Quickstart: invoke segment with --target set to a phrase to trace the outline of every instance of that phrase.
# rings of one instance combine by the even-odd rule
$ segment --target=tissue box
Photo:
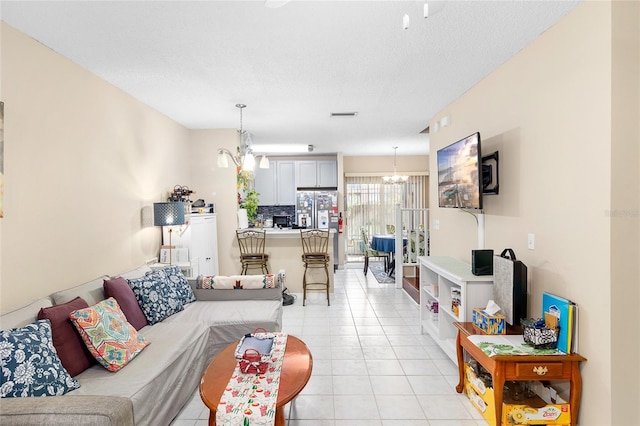
[[[506,316],[499,314],[489,315],[484,311],[480,308],[473,308],[472,317],[472,321],[474,325],[483,331],[488,334],[506,334]]]

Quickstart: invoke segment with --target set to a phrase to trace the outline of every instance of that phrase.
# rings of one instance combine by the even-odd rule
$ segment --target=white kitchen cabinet
[[[296,161],[296,187],[337,187],[337,162],[334,160],[304,160],[302,161]]]
[[[186,217],[186,224],[173,227],[172,240],[172,245],[178,248],[188,248],[192,274],[191,278],[201,275],[218,275],[217,225],[216,214],[193,214]],[[169,245],[169,227],[163,227],[163,244]]]
[[[276,163],[277,168],[276,191],[277,196],[276,199],[276,205],[295,205],[296,203],[295,165],[295,161],[283,161],[281,160]]]
[[[455,343],[457,332],[454,322],[472,322],[472,309],[485,307],[487,303],[493,296],[493,276],[477,276],[472,274],[470,265],[457,259],[444,256],[419,256],[418,260],[420,267],[420,324],[422,333],[427,332],[436,342],[455,364],[457,361],[456,348]]]
[[[254,188],[259,194],[259,205],[275,205],[277,198],[277,188],[276,184],[277,174],[277,169],[275,166],[276,161],[270,161],[270,168],[264,169],[257,168],[254,173]]]
[[[322,187],[337,187],[337,162],[328,160],[317,160],[317,186]]]
[[[295,182],[295,162],[291,160],[271,160],[269,169],[262,169],[258,168],[254,173],[254,188],[259,194],[259,205],[295,205],[295,193],[296,189]]]

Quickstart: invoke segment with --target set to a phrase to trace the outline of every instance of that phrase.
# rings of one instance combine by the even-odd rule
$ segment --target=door
[[[199,275],[218,275],[217,231],[217,223],[215,214],[206,216],[192,216],[190,225],[191,229],[191,263],[197,271],[193,271]]]

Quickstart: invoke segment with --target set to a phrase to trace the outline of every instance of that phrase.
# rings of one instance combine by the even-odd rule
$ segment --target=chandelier
[[[244,104],[238,104],[234,105],[240,110],[240,128],[239,132],[240,138],[240,145],[236,154],[232,154],[227,148],[218,148],[217,165],[221,168],[228,168],[229,166],[228,157],[230,157],[235,165],[242,168],[243,171],[254,171],[256,160],[251,147],[252,141],[250,134],[245,130],[243,128],[242,112],[246,105]],[[262,155],[259,165],[260,168],[265,169],[269,168],[269,161],[266,155]]]
[[[393,168],[394,172],[392,176],[384,176],[383,179],[384,183],[388,183],[392,184],[403,183],[407,181],[408,180],[408,176],[404,175],[398,175],[397,172],[396,168],[397,146],[393,146],[394,152],[394,159]]]

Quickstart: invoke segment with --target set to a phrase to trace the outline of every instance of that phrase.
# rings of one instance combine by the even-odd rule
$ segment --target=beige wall
[[[612,424],[623,425],[629,421],[629,415],[635,415],[640,403],[640,387],[637,380],[640,376],[640,322],[634,318],[640,304],[640,201],[640,2],[614,2],[612,10],[612,35],[613,41],[612,60],[611,167],[611,213],[610,221],[611,231],[610,240],[611,248],[610,259],[611,329]]]
[[[391,156],[378,156],[344,157],[344,173],[393,173],[393,166],[394,158],[392,154]],[[403,156],[397,155],[396,166],[398,172],[427,172],[429,169],[429,156]]]
[[[1,97],[5,103],[4,216],[1,220],[0,309],[4,310],[105,274],[115,274],[136,266],[157,255],[160,237],[160,228],[141,225],[142,208],[149,212],[153,201],[163,200],[175,184],[189,184],[188,132],[182,127],[73,63],[2,22],[1,52],[2,56]]]
[[[217,216],[219,271],[221,275],[228,275],[239,274],[241,270],[237,245],[233,246],[236,236],[235,231],[238,225],[237,214],[237,191],[236,168],[229,158],[230,167],[225,169],[217,168],[216,161],[218,148],[225,148],[234,153],[239,142],[238,133],[235,129],[223,129],[221,130],[194,130],[190,132],[191,146],[190,164],[192,168],[193,187],[197,192],[193,199],[203,198],[207,202],[215,203]]]
[[[636,12],[626,16],[625,28],[635,28],[635,40],[619,52],[612,48],[612,29],[622,18],[612,21],[612,4],[607,2],[585,2],[498,69],[437,115],[434,121],[450,114],[453,125],[431,135],[431,153],[475,131],[481,131],[484,153],[500,150],[500,195],[485,197],[486,247],[497,251],[510,246],[530,270],[529,315],[540,316],[542,291],[548,291],[575,301],[580,307],[580,353],[589,360],[582,366],[584,384],[580,420],[583,425],[611,425],[614,409],[621,425],[637,418],[638,395],[638,326],[633,313],[638,305],[638,127],[638,56],[636,51],[629,60],[629,49],[638,49],[637,31],[639,20],[636,6],[625,5]],[[470,251],[477,246],[476,224],[472,217],[455,209],[439,209],[435,195],[430,202],[433,255],[450,255],[470,262]],[[618,208],[634,213],[633,217],[617,219],[608,213]],[[630,296],[626,311],[619,312],[615,301]],[[535,251],[527,250],[527,233],[535,233]],[[611,258],[629,252],[636,261],[622,262]],[[437,180],[431,179],[431,193],[436,194]],[[627,110],[627,118],[621,119],[615,114]],[[431,169],[436,170],[436,157],[431,156]],[[635,92],[629,93],[624,90],[629,84]],[[440,229],[435,231],[434,222],[439,221]],[[630,199],[625,196],[629,191],[635,191]],[[619,62],[624,57],[631,65]],[[615,95],[612,99],[612,78]]]

